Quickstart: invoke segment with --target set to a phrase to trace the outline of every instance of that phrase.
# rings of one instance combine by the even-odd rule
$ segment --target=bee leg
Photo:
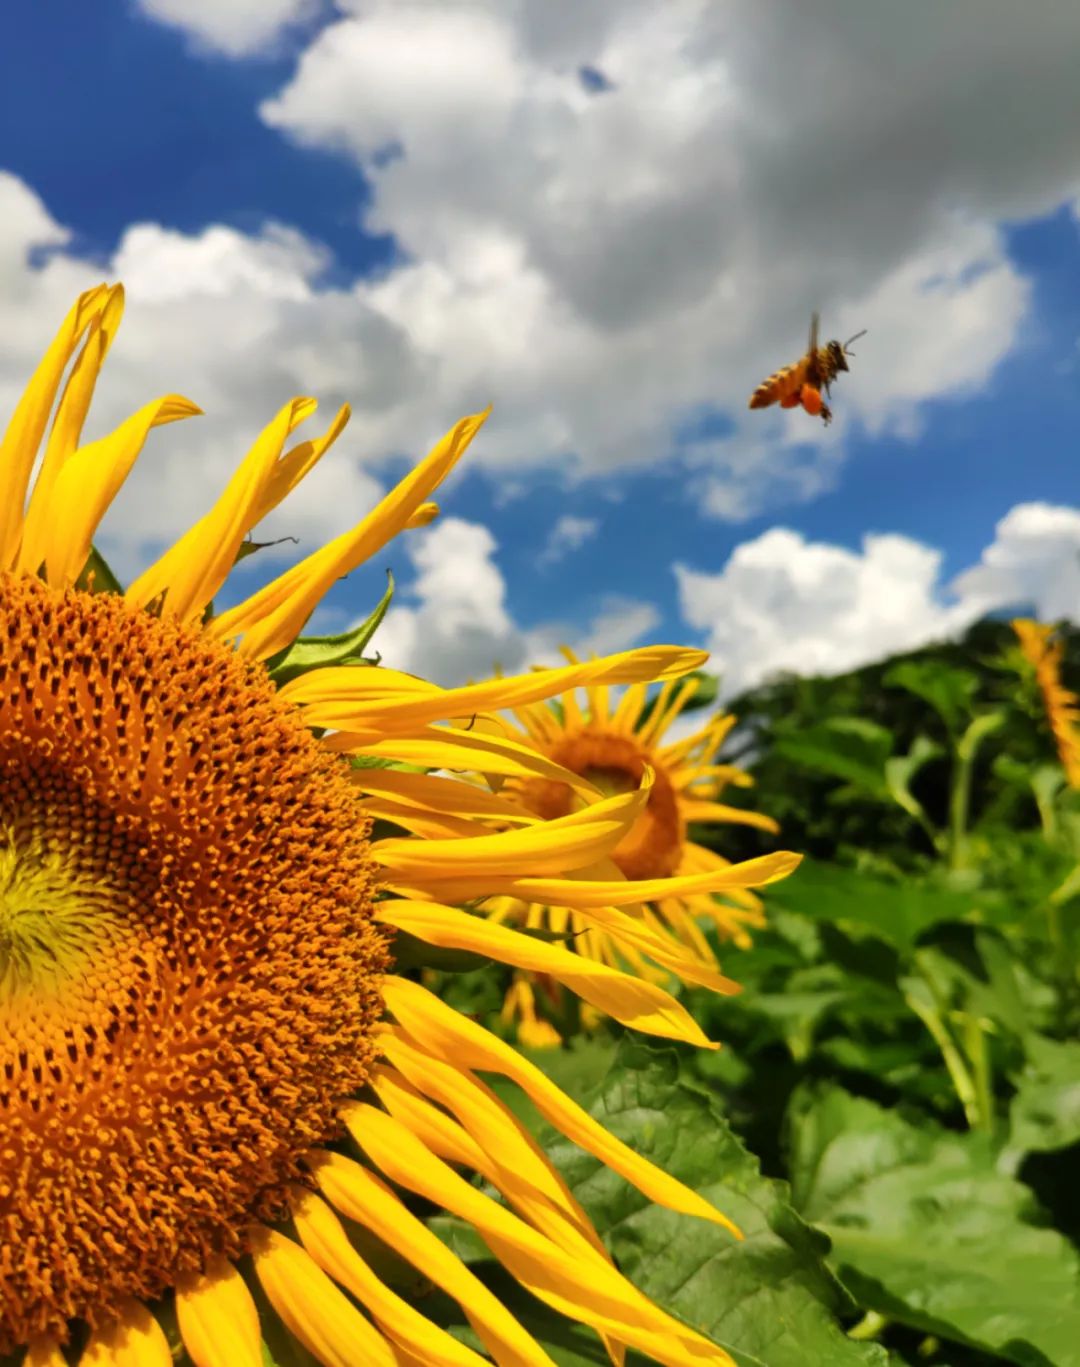
[[[828,426],[831,421],[833,416],[831,410],[824,402],[821,407],[821,416],[825,425]]]

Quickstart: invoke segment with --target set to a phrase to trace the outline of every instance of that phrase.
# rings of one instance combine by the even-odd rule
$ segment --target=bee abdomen
[[[753,392],[750,398],[748,406],[752,409],[768,406],[781,398],[799,366],[789,366],[780,369],[760,384]]]

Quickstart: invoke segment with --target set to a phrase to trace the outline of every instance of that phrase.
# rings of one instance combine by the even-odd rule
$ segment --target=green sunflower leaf
[[[1080,1362],[1080,1258],[1064,1236],[1044,1226],[1030,1189],[1001,1172],[988,1136],[949,1132],[925,1121],[917,1126],[899,1114],[836,1089],[806,1089],[795,1097],[789,1115],[793,1201],[803,1217],[828,1236],[833,1246],[829,1262],[861,1306],[912,1328],[994,1353],[1023,1367],[1073,1367]]]
[[[374,662],[364,657],[364,652],[384,618],[391,603],[394,590],[393,574],[387,570],[388,586],[381,600],[371,615],[363,622],[346,632],[335,635],[300,637],[268,660],[267,668],[275,684],[279,687],[313,669],[337,666],[371,666]]]
[[[840,866],[806,858],[793,875],[769,889],[770,906],[796,912],[823,923],[862,928],[903,951],[911,948],[923,932],[938,922],[966,920],[971,914],[975,900],[971,894],[909,881],[892,883]]]
[[[833,1367],[884,1367],[888,1357],[878,1345],[856,1343],[847,1337],[835,1316],[851,1305],[824,1263],[828,1244],[790,1208],[785,1185],[762,1176],[757,1159],[736,1138],[709,1092],[682,1078],[676,1054],[626,1039],[592,1103],[592,1114],[619,1138],[708,1199],[738,1224],[745,1237],[741,1242],[717,1225],[658,1207],[596,1159],[566,1142],[554,1144],[548,1152],[606,1240],[621,1270],[656,1302],[727,1349],[742,1367],[804,1367],[808,1363],[828,1363]]]
[[[1069,1146],[1080,1140],[1080,1042],[1051,1040],[1041,1036],[1029,1035],[1025,1042],[1027,1060],[1010,1107],[1010,1130],[1008,1148],[1016,1157],[1029,1152],[1051,1151]]]

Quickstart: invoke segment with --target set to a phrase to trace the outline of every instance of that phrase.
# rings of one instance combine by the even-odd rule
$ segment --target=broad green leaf
[[[899,948],[909,949],[924,931],[937,922],[962,919],[972,911],[973,899],[970,895],[921,884],[912,879],[897,884],[870,877],[848,868],[806,859],[794,874],[769,889],[769,903],[821,921],[862,926]]]
[[[550,1147],[551,1157],[607,1241],[622,1271],[654,1300],[725,1347],[743,1367],[805,1367],[809,1363],[885,1367],[884,1350],[848,1340],[835,1315],[846,1302],[822,1263],[826,1246],[790,1208],[784,1185],[761,1176],[758,1162],[735,1137],[714,1100],[700,1087],[680,1079],[676,1053],[657,1050],[625,1039],[591,1111],[616,1136],[697,1191],[738,1223],[745,1237],[740,1242],[718,1226],[657,1207],[593,1157],[562,1141]]]
[[[861,1306],[919,1330],[983,1349],[1027,1367],[1073,1367],[1080,1362],[1080,1258],[1064,1236],[1037,1224],[1040,1214],[1029,1189],[996,1169],[994,1149],[984,1136],[949,1132],[925,1121],[919,1127],[898,1114],[834,1088],[815,1092],[808,1088],[796,1097],[789,1113],[791,1196],[801,1215],[832,1240],[831,1264]]]
[[[978,676],[966,669],[949,666],[938,660],[903,660],[886,671],[883,681],[886,686],[900,687],[921,698],[936,710],[951,733],[957,733],[969,712],[979,685]]]
[[[386,614],[392,600],[394,586],[393,575],[387,570],[388,586],[381,600],[373,612],[364,622],[344,633],[327,636],[300,637],[267,661],[267,668],[275,683],[279,687],[313,669],[345,665],[369,666],[375,663],[362,655]]]
[[[1032,1151],[1049,1151],[1069,1146],[1080,1140],[1080,1041],[1057,1041],[1038,1036],[1029,1036],[1025,1042],[1028,1061],[1019,1079],[1010,1109],[1009,1152],[1016,1157]]]
[[[891,731],[857,716],[831,719],[799,731],[777,736],[774,745],[774,754],[800,766],[844,780],[867,794],[883,797],[887,796],[884,775],[884,765],[892,750],[893,740]]]

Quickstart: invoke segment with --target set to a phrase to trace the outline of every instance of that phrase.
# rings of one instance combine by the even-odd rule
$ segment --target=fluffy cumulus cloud
[[[630,600],[610,599],[584,630],[548,621],[525,629],[516,622],[506,606],[506,582],[497,563],[497,542],[486,525],[448,516],[406,543],[416,573],[382,623],[374,643],[387,666],[423,675],[447,686],[486,676],[496,667],[510,674],[538,664],[562,663],[559,647],[565,643],[582,655],[603,654],[629,648],[655,627],[659,616],[651,605]]]
[[[182,392],[200,404],[205,416],[156,431],[105,524],[103,545],[126,574],[207,510],[263,426],[295,394],[316,393],[321,411],[296,433],[298,441],[321,430],[342,401],[354,405],[353,421],[322,463],[261,530],[269,536],[296,536],[302,553],[359,520],[384,488],[370,467],[389,453],[420,455],[461,413],[450,409],[432,428],[409,411],[409,398],[421,382],[402,331],[347,292],[317,289],[326,256],[296,230],[271,223],[255,236],[217,225],[190,236],[145,223],[126,230],[110,262],[89,261],[63,250],[69,236],[27,185],[0,172],[0,299],[6,331],[0,360],[0,409],[9,412],[78,292],[105,278],[124,280],[128,308],[101,379],[85,436],[93,440],[162,392]]]
[[[983,386],[1014,340],[1026,306],[1027,288],[1007,256],[997,224],[1042,213],[1069,198],[1080,181],[1080,153],[1061,102],[1072,97],[1080,9],[1058,5],[1033,24],[1007,0],[976,0],[865,10],[845,0],[822,0],[809,21],[798,2],[601,0],[572,10],[537,0],[508,5],[491,0],[342,0],[343,17],[322,29],[301,54],[292,80],[262,108],[265,120],[303,143],[351,154],[373,185],[369,227],[396,236],[407,261],[363,294],[370,306],[403,327],[430,380],[429,399],[486,387],[501,399],[500,425],[485,458],[505,466],[570,454],[591,472],[669,454],[686,415],[707,407],[732,414],[734,429],[691,445],[703,507],[722,517],[748,517],[771,500],[809,498],[832,479],[845,420],[914,432],[921,401]],[[764,374],[800,353],[811,307],[820,306],[828,336],[870,328],[828,436],[799,414],[746,414],[746,394]]]
[[[901,535],[866,535],[859,551],[808,540],[795,531],[778,527],[738,546],[719,573],[703,572],[679,563],[675,567],[681,613],[687,624],[703,636],[728,697],[779,673],[832,675],[934,640],[949,638],[989,612],[1008,610],[1031,612],[1043,620],[1080,619],[1080,510],[1031,502],[1016,506],[996,525],[994,541],[983,551],[980,562],[945,584],[941,577],[941,552]]]
[[[149,18],[185,31],[198,46],[235,57],[261,53],[274,46],[292,27],[312,18],[320,9],[320,0],[137,0],[138,8]]]

